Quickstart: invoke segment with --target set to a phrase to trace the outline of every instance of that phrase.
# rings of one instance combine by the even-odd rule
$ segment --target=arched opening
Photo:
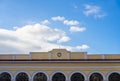
[[[80,73],[76,73],[72,74],[72,75],[70,79],[72,80],[70,81],[84,81],[85,80],[84,76]]]
[[[113,73],[109,75],[108,80],[111,81],[120,81],[120,74],[118,73]]]
[[[4,72],[0,74],[0,81],[11,81],[11,75],[9,73],[5,72]]]
[[[29,81],[29,78],[27,74],[23,72],[22,72],[18,74],[17,73],[16,80],[14,81]]]
[[[91,73],[90,80],[88,81],[103,81],[103,76],[99,73],[93,73],[92,75]]]
[[[52,78],[52,81],[66,81],[65,75],[61,73],[55,73]]]
[[[33,81],[47,81],[47,76],[43,73],[39,73],[35,74],[35,75],[33,79]]]

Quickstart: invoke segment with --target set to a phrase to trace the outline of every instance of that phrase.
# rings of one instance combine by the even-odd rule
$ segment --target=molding
[[[30,51],[29,57],[30,61],[32,59],[32,55]]]
[[[102,58],[103,59],[105,59],[105,55],[103,53]]]
[[[84,52],[84,59],[88,59],[88,57],[87,52]]]
[[[14,55],[14,59],[16,60],[16,55]]]
[[[94,61],[88,60],[83,60],[73,61],[75,60],[71,61],[67,60],[68,61],[60,60],[62,61],[58,60],[52,60],[54,61],[50,60],[46,61],[48,60],[42,60],[44,61],[40,60],[37,61],[33,60],[34,61],[29,60],[24,60],[26,61],[22,60],[21,61],[17,60],[16,61],[12,60],[13,61],[10,60],[7,61],[6,59],[6,61],[2,60],[1,59],[0,63],[6,63],[4,62],[8,63],[6,62],[11,63],[27,63],[25,62],[30,63],[36,63],[34,62],[39,63],[65,63],[63,62],[68,63],[112,63],[110,62],[115,63],[120,63],[120,60],[111,61],[109,60],[103,61],[105,60],[98,60]]]
[[[52,59],[52,53],[50,52],[48,52],[49,59]]]
[[[89,68],[87,69],[92,68],[97,68],[95,69],[100,68],[106,68],[104,69],[111,68],[120,68],[120,66],[0,66],[0,68],[49,68],[47,69],[52,68]]]
[[[14,56],[13,54],[12,59],[15,60],[16,58],[15,54]]]
[[[67,52],[67,59],[70,59],[70,52]]]

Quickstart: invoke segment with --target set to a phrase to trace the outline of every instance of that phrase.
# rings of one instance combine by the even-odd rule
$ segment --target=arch
[[[31,79],[30,74],[28,72],[24,71],[19,71],[15,74],[14,79],[14,81],[18,81],[20,80],[16,80],[19,74],[21,75],[19,76],[23,76],[24,79],[26,75],[26,79],[27,78],[29,79],[24,81],[30,81]],[[21,74],[19,73],[23,73],[23,75]]]
[[[71,81],[71,79],[72,75],[76,73],[81,73],[79,74],[83,75],[84,79],[84,81],[88,80],[87,79],[86,75],[82,72],[80,71],[75,71],[71,72],[71,73],[69,77],[69,81]]]
[[[104,74],[102,72],[98,71],[93,71],[89,73],[88,78],[89,81],[105,81],[105,79],[106,79]]]
[[[13,76],[10,72],[6,71],[1,71],[0,74],[0,81],[12,81],[13,77]]]
[[[107,81],[120,81],[120,72],[118,71],[112,71],[108,73],[107,77]]]
[[[58,72],[53,72],[51,75],[50,80],[53,81],[54,81],[53,78],[53,77],[57,77],[56,73],[57,74],[61,76],[62,77],[63,77],[64,80],[61,81],[68,81],[68,77],[67,76],[64,72],[60,71],[56,71]],[[59,78],[58,81],[60,81],[61,78]],[[57,80],[56,79],[56,81],[57,81]]]
[[[42,73],[46,76],[47,80],[48,81],[49,81],[49,77],[47,73],[43,71],[37,71],[33,73],[32,77],[32,81],[34,81],[34,76],[39,73]]]

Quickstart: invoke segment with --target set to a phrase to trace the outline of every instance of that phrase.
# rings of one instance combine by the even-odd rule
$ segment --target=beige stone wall
[[[13,59],[13,55],[0,55],[0,59]]]
[[[31,59],[49,59],[49,57],[48,52],[32,52],[31,55]]]
[[[30,57],[27,53],[26,55],[13,55],[15,56],[14,59],[30,59]]]
[[[54,50],[50,51],[51,55],[51,59],[68,59],[68,51],[64,49],[52,49]],[[61,53],[62,55],[59,57],[58,58],[57,53]]]
[[[105,55],[105,58],[108,59],[120,59],[120,54],[116,55],[114,54],[112,55]]]
[[[70,57],[70,59],[85,59],[86,55],[86,53],[84,52],[71,52]]]
[[[103,59],[102,56],[103,55],[87,55],[87,59]]]
[[[107,75],[111,72],[119,72],[120,70],[119,66],[120,64],[119,62],[107,62],[109,63],[105,62],[88,62],[90,63],[86,62],[81,62],[77,63],[79,62],[74,63],[70,62],[69,63],[67,62],[58,62],[60,63],[54,62],[40,62],[42,63],[38,62],[13,62],[15,63],[11,62],[0,62],[0,67],[3,66],[7,66],[4,68],[0,68],[0,72],[5,71],[7,71],[11,73],[15,76],[17,72],[27,72],[32,77],[35,72],[44,72],[48,74],[48,76],[52,76],[53,73],[57,72],[61,72],[66,73],[64,74],[68,76],[68,78],[69,78],[71,74],[71,73],[75,72],[79,72],[84,73],[87,78],[91,73],[98,72],[103,73],[103,76],[107,78]],[[116,67],[118,68],[115,68]]]

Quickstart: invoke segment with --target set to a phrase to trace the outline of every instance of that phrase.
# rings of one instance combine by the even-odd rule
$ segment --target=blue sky
[[[89,53],[93,53],[96,54],[100,53],[105,54],[110,54],[114,53],[119,54],[120,52],[120,47],[119,49],[120,43],[120,37],[119,33],[120,29],[120,0],[61,0],[30,0],[0,0],[0,53],[28,53],[32,51],[48,51],[54,48],[65,48],[71,51],[85,51]]]

